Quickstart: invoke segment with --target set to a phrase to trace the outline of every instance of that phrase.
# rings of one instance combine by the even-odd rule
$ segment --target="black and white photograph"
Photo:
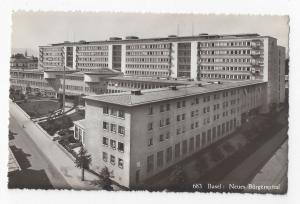
[[[297,82],[290,83],[296,77],[294,66],[291,61],[295,60],[294,39],[291,35],[293,17],[288,13],[277,13],[195,12],[150,12],[114,9],[61,9],[28,9],[31,5],[27,4],[25,8],[17,7],[10,12],[9,46],[2,60],[8,62],[1,67],[8,74],[2,78],[7,81],[6,92],[2,96],[7,108],[2,110],[1,123],[8,127],[2,131],[4,149],[1,177],[7,177],[4,185],[9,194],[41,191],[45,194],[54,193],[79,193],[87,192],[95,195],[128,193],[132,196],[142,193],[181,196],[185,195],[260,196],[276,196],[279,200],[290,193],[290,182],[296,181],[290,175],[290,160],[298,154],[290,152],[293,139],[297,134],[294,128],[296,122],[294,97]]]
[[[14,12],[12,18],[12,54],[10,59],[9,146],[9,188],[58,189],[102,189],[114,191],[131,190],[190,192],[246,192],[283,194],[287,192],[288,102],[288,16],[206,15],[166,14],[50,12]],[[34,36],[25,41],[23,36]]]

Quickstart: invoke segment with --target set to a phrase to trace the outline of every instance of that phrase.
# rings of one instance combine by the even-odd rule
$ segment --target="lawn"
[[[45,100],[41,101],[35,101],[19,102],[18,104],[30,117],[34,118],[38,118],[56,110],[58,110],[60,106],[59,102],[51,100]]]

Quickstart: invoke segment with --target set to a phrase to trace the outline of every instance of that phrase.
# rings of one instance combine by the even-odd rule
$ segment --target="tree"
[[[110,179],[111,177],[111,171],[110,173],[108,169],[105,165],[105,167],[101,169],[100,174],[100,180],[98,184],[105,190],[113,190],[112,184],[112,180]]]
[[[86,150],[84,148],[82,144],[79,152],[77,157],[75,161],[76,167],[78,167],[82,169],[82,175],[81,180],[84,181],[84,171],[85,169],[89,169],[89,168],[91,161],[91,155],[88,155]]]

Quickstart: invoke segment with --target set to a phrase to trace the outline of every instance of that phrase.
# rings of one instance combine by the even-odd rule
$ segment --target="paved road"
[[[81,181],[81,170],[75,167],[74,163],[67,154],[60,149],[49,137],[45,135],[43,131],[39,128],[31,120],[27,118],[23,111],[14,103],[10,101],[9,106],[10,115],[13,117],[14,123],[22,127],[25,134],[22,136],[30,138],[33,143],[27,143],[24,148],[31,148],[31,146],[35,146],[37,151],[32,153],[32,155],[39,154],[41,158],[36,157],[33,159],[33,163],[40,163],[39,165],[48,164],[48,166],[43,166],[43,168],[48,170],[49,175],[47,174],[49,178],[55,187],[62,188],[67,188],[70,186],[74,189],[84,189],[89,190],[94,189],[98,189],[100,188],[94,185],[90,182],[99,179],[94,175],[87,172],[85,175],[86,181]],[[65,186],[65,182],[59,181],[58,183],[57,179],[61,178],[62,176],[68,185],[69,186]],[[39,161],[44,159],[45,163],[43,162],[41,163]]]
[[[231,184],[233,180],[235,185],[244,185],[251,181],[252,179],[259,171],[263,166],[270,158],[274,153],[282,144],[287,138],[287,127],[285,127],[262,146],[242,163],[237,167],[229,174],[224,178],[220,182],[220,183],[225,184]]]
[[[69,184],[66,182],[64,178],[60,173],[47,158],[41,152],[34,142],[30,139],[29,135],[25,132],[21,125],[18,124],[15,118],[11,115],[10,114],[9,124],[9,128],[14,134],[14,139],[10,140],[9,143],[10,146],[14,146],[19,149],[22,149],[23,152],[28,155],[27,158],[28,159],[30,163],[30,167],[27,169],[38,170],[44,170],[53,187],[56,188],[70,188]],[[25,183],[26,186],[27,184],[29,189],[30,187],[30,183],[26,184]]]

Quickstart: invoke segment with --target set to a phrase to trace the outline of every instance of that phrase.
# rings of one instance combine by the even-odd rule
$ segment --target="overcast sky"
[[[31,49],[37,54],[39,45],[46,45],[52,43],[62,42],[67,40],[72,41],[87,40],[85,41],[100,40],[106,40],[110,37],[114,36],[121,37],[129,35],[139,36],[140,38],[159,37],[167,36],[171,34],[178,34],[182,36],[202,33],[217,34],[257,33],[261,35],[265,35],[272,36],[278,39],[278,44],[287,48],[288,44],[289,20],[287,16],[250,16],[244,15],[240,16],[228,15],[204,15],[182,14],[144,14],[122,13],[105,13],[101,12],[97,13],[93,12],[88,13],[76,12],[14,12],[12,18],[13,22],[12,27],[12,48],[26,48]]]

